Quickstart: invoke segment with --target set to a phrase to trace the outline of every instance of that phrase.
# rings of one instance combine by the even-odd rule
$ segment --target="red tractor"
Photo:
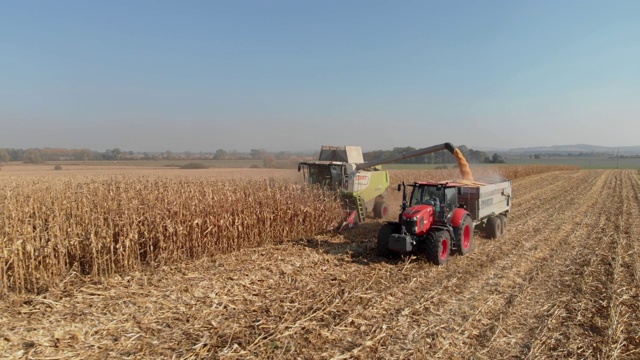
[[[497,181],[419,182],[408,185],[398,185],[398,191],[403,191],[402,211],[397,222],[388,222],[379,229],[377,244],[377,255],[386,257],[412,253],[424,253],[433,264],[441,265],[447,262],[450,254],[457,253],[464,255],[471,253],[475,249],[474,236],[474,225],[479,225],[483,227],[488,238],[496,238],[503,234],[511,204],[511,182],[504,178]],[[407,202],[407,187],[412,187],[410,198]]]

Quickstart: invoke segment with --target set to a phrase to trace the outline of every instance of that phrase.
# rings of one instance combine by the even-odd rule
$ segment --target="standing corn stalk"
[[[332,196],[316,189],[277,180],[245,180],[241,181],[200,179],[138,178],[121,177],[104,179],[63,179],[55,178],[24,179],[12,178],[0,180],[0,202],[2,209],[0,220],[0,293],[11,291],[42,291],[72,271],[85,275],[100,277],[188,259],[194,259],[267,244],[276,244],[303,237],[312,236],[335,225],[341,215],[340,204]]]

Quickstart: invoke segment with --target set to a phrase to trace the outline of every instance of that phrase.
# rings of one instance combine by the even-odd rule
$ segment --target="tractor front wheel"
[[[427,236],[426,251],[426,255],[429,261],[437,265],[443,265],[447,262],[449,258],[449,254],[451,246],[451,239],[448,231],[442,230],[443,231],[432,232]]]

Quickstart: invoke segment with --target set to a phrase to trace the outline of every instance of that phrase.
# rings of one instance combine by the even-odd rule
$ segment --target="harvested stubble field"
[[[40,294],[6,292],[0,301],[0,353],[5,357],[58,358],[418,358],[614,358],[635,359],[640,357],[640,258],[638,236],[640,229],[640,173],[626,170],[572,170],[535,174],[514,179],[514,203],[506,236],[498,240],[486,240],[477,232],[477,250],[469,256],[452,258],[447,265],[439,268],[418,257],[391,261],[374,256],[374,239],[380,222],[371,221],[342,236],[313,236],[276,245],[267,245],[193,261],[188,260],[101,278],[72,272]],[[394,175],[409,181],[407,173]]]

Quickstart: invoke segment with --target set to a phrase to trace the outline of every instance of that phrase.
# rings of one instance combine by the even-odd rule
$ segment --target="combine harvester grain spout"
[[[374,218],[385,218],[389,212],[389,206],[386,201],[387,189],[390,185],[388,172],[376,166],[445,150],[453,154],[460,164],[460,158],[464,159],[458,149],[450,143],[444,143],[409,152],[392,157],[364,162],[360,146],[322,146],[318,161],[302,162],[298,164],[298,172],[302,170],[306,183],[320,185],[340,193],[344,201],[344,206],[348,213],[347,220],[338,228],[340,232],[351,228],[365,220],[365,216],[369,209],[373,209]],[[469,178],[463,174],[464,180],[472,180],[469,170]]]

